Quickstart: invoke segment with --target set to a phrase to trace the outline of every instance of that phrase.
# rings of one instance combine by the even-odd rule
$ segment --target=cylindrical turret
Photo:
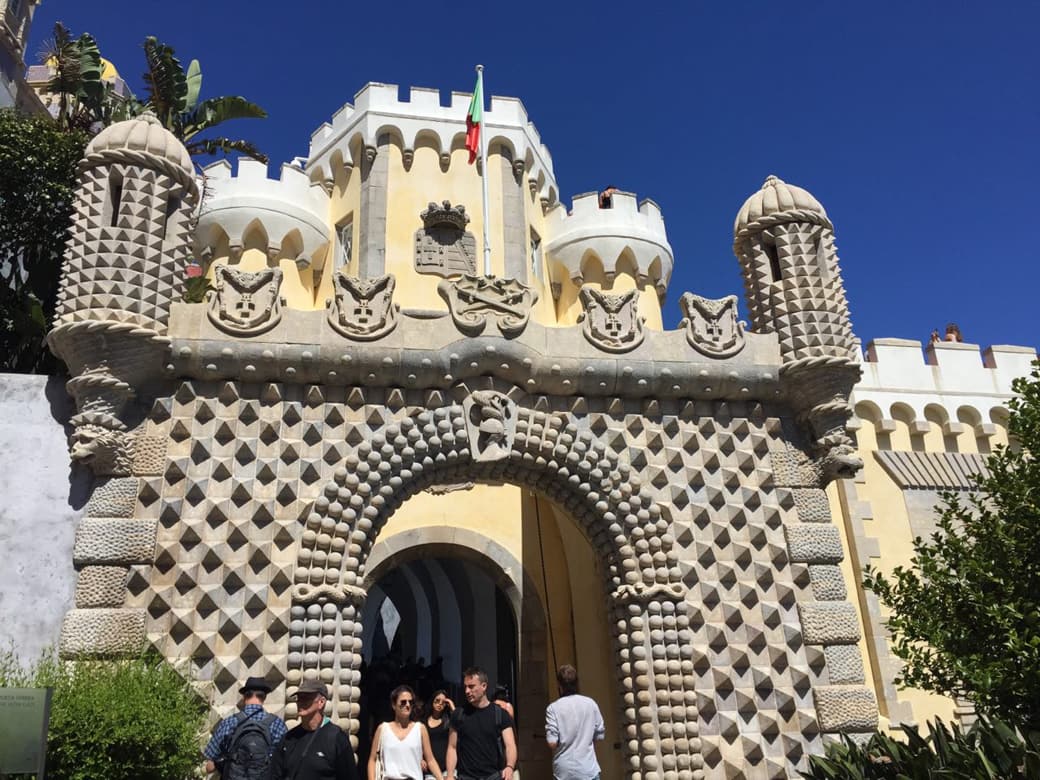
[[[775,176],[768,176],[760,191],[749,197],[738,214],[734,227],[734,250],[742,267],[748,306],[754,331],[778,333],[783,360],[789,362],[811,357],[855,358],[855,345],[834,240],[832,225],[820,203],[806,190],[787,184]]]
[[[88,144],[82,164],[73,225],[65,259],[55,329],[70,323],[88,321],[125,322],[164,334],[171,300],[179,297],[190,246],[190,217],[198,197],[191,159],[183,145],[150,114],[107,127]]]

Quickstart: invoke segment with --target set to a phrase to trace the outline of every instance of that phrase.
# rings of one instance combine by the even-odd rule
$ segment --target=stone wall
[[[91,473],[70,466],[65,425],[75,409],[64,389],[63,378],[41,376],[1,374],[0,379],[0,493],[5,497],[0,506],[0,549],[3,557],[0,566],[0,650],[13,646],[24,660],[33,659],[47,646],[57,643],[63,615],[72,605],[75,576],[72,551],[77,524],[89,492]]]

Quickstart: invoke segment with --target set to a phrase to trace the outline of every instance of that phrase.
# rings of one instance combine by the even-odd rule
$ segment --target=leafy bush
[[[200,733],[204,722],[205,708],[188,683],[175,669],[152,653],[135,659],[62,662],[49,652],[31,669],[22,669],[13,653],[0,653],[0,687],[54,687],[48,736],[47,780],[182,780],[191,775],[200,762]]]
[[[952,780],[1022,780],[1040,778],[1040,732],[1027,732],[1024,736],[1002,721],[980,721],[965,733],[938,722],[928,724],[928,737],[921,737],[916,727],[901,726],[906,738],[905,742],[881,733],[876,734],[864,745],[860,745],[843,736],[843,742],[828,746],[826,757],[810,757],[810,771],[802,775],[810,780],[888,780],[929,780],[933,778],[948,778]]]

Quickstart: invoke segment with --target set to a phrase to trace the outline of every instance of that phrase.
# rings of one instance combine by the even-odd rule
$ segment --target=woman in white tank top
[[[426,762],[426,774],[432,774],[436,780],[443,780],[441,770],[433,756],[427,731],[423,723],[411,721],[411,717],[414,706],[414,692],[409,686],[400,686],[391,693],[391,702],[395,719],[384,723],[376,729],[368,764],[368,780],[424,780],[423,761]],[[377,772],[377,765],[381,761],[381,776]]]

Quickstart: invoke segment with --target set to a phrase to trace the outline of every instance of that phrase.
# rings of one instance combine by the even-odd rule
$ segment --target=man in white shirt
[[[578,676],[575,668],[570,665],[562,665],[556,673],[561,697],[547,707],[545,732],[548,745],[553,752],[553,772],[555,780],[599,780],[601,771],[594,751],[594,741],[605,739],[605,726],[602,715],[595,701],[578,693]]]

